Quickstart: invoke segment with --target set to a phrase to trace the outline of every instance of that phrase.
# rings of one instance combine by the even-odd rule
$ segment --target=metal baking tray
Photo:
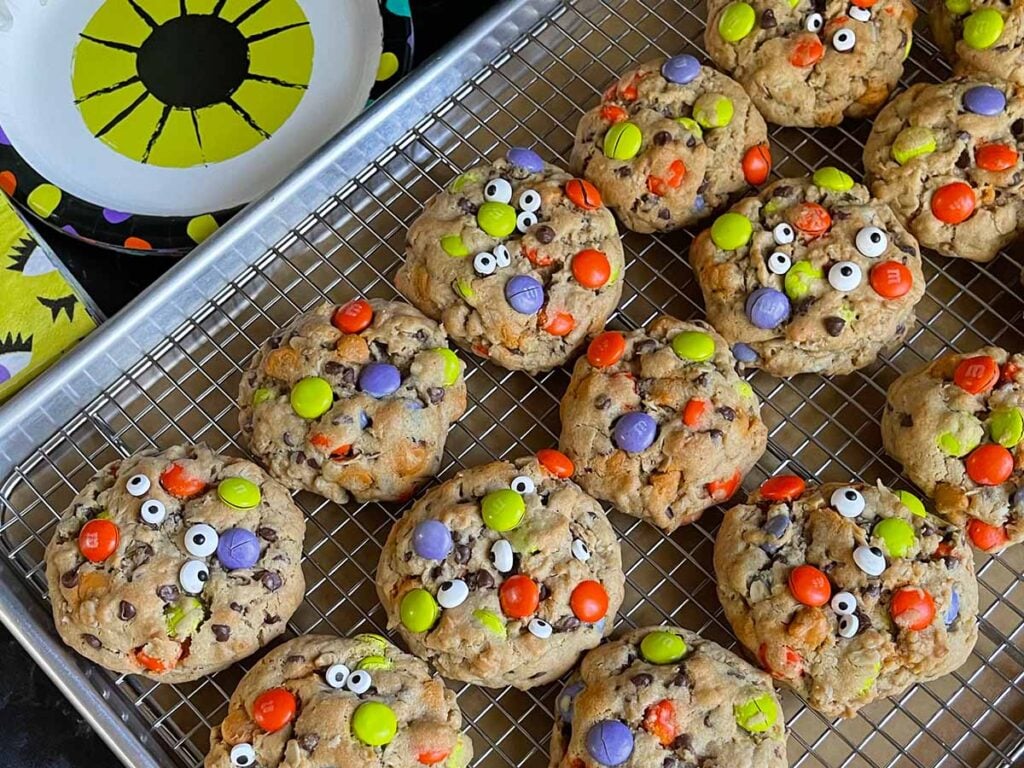
[[[210,725],[225,716],[227,698],[248,664],[194,683],[170,686],[110,674],[66,651],[51,628],[42,555],[59,514],[98,466],[143,448],[197,440],[230,452],[239,452],[234,401],[238,378],[253,350],[274,328],[325,297],[339,302],[358,294],[392,298],[406,230],[428,198],[462,170],[513,145],[533,145],[546,157],[565,160],[577,119],[618,72],[640,59],[701,48],[705,7],[687,0],[510,0],[496,8],[326,146],[280,188],[251,207],[0,411],[0,617],[127,765],[192,767],[202,764]],[[793,766],[1004,766],[1024,764],[1024,546],[1002,556],[979,558],[982,633],[972,658],[956,673],[867,707],[857,718],[833,723],[784,694]],[[904,485],[896,465],[880,453],[879,421],[886,387],[895,376],[946,349],[967,350],[986,342],[1024,349],[1019,267],[1005,254],[986,266],[926,255],[927,295],[917,309],[920,325],[903,348],[858,374],[830,379],[810,374],[787,381],[752,375],[771,434],[769,450],[745,484],[748,489],[782,467],[824,481],[856,477]],[[306,600],[289,625],[293,633],[380,630],[386,621],[372,584],[380,547],[402,506],[338,505],[300,493],[309,524],[305,547]],[[673,622],[734,646],[715,595],[710,555],[720,512],[714,510],[668,538],[648,525],[614,513],[629,577],[620,626]],[[469,366],[470,410],[451,432],[442,478],[464,467],[549,446],[557,439],[557,405],[569,379],[566,369],[531,378],[473,360]],[[480,766],[545,766],[556,685],[526,692],[455,685]],[[628,285],[613,325],[635,328],[665,310],[682,318],[701,317],[700,295],[685,258],[690,232],[653,236],[626,235]],[[778,174],[799,175],[827,160],[859,176],[861,149],[869,123],[855,120],[840,128],[810,132],[775,127],[771,136]],[[949,72],[931,41],[919,36],[908,63],[906,81],[944,78]]]

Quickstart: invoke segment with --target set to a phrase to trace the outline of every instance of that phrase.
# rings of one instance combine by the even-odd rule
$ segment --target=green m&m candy
[[[897,136],[891,148],[891,155],[898,164],[904,165],[915,157],[928,155],[936,151],[937,146],[934,134],[927,126],[910,126],[902,130]]]
[[[507,637],[507,629],[505,623],[500,616],[491,611],[484,609],[478,609],[473,612],[474,618],[478,621],[490,632],[503,638]]]
[[[355,636],[353,639],[357,641],[371,643],[379,646],[382,650],[386,650],[390,644],[386,638],[376,633],[362,633]]]
[[[464,188],[467,183],[474,182],[479,179],[478,175],[471,170],[460,175],[454,179],[450,186],[450,190],[455,193],[459,192]]]
[[[390,670],[393,666],[392,662],[383,656],[376,655],[366,657],[359,662],[356,668],[359,670],[373,671],[382,670]]]
[[[720,128],[726,126],[732,121],[734,114],[734,106],[731,100],[727,97],[715,94],[704,94],[695,101],[693,107],[693,117],[701,127],[707,129]]]
[[[441,238],[440,243],[441,247],[448,255],[458,258],[463,258],[469,256],[469,251],[467,247],[464,243],[460,235],[449,235]]]
[[[962,15],[967,13],[971,7],[971,0],[945,0],[945,6],[947,10],[956,15]]]
[[[752,235],[752,224],[745,216],[732,212],[727,212],[718,217],[712,225],[710,233],[712,240],[716,246],[724,250],[735,250],[747,245]]]
[[[218,496],[223,502],[236,509],[250,509],[258,506],[261,500],[261,492],[258,485],[242,477],[231,477],[221,481],[218,486]]]
[[[691,118],[685,117],[679,117],[674,120],[682,126],[696,137],[699,138],[703,138],[703,131],[700,125],[696,121]]]
[[[988,49],[996,43],[1003,32],[1004,22],[1002,15],[996,10],[992,8],[981,8],[968,15],[963,23],[963,40],[969,46],[978,50]]]
[[[377,747],[389,744],[395,737],[397,733],[398,723],[395,713],[388,705],[377,701],[367,701],[360,704],[353,713],[351,723],[353,733],[359,741],[369,746]]]
[[[1015,448],[1024,436],[1024,416],[1018,407],[996,409],[992,412],[987,422],[988,431],[993,441],[1007,448]]]
[[[258,405],[273,398],[273,392],[268,388],[261,387],[255,390],[252,397],[252,405]]]
[[[520,493],[510,489],[501,489],[486,494],[483,498],[481,504],[482,516],[486,525],[491,529],[499,533],[513,530],[520,525],[525,514],[525,503]]]
[[[673,350],[680,359],[699,362],[711,359],[715,352],[715,344],[713,339],[708,333],[697,331],[683,331],[673,337],[671,343]]]
[[[718,29],[720,36],[727,42],[737,42],[750,34],[754,27],[756,19],[754,8],[747,2],[732,2],[725,8],[719,20]]]
[[[467,299],[471,299],[475,298],[476,294],[469,281],[464,278],[458,278],[456,282],[457,289],[462,296]]]
[[[735,384],[735,389],[740,396],[747,398],[754,398],[754,391],[752,387],[748,382],[741,380]]]
[[[429,631],[435,624],[440,614],[440,609],[434,597],[426,590],[422,588],[415,588],[404,595],[400,604],[400,614],[402,623],[410,632],[419,633]]]
[[[290,401],[294,412],[299,416],[305,419],[316,419],[328,411],[333,403],[333,392],[331,386],[325,379],[318,377],[307,377],[296,383],[292,389],[290,396]]]
[[[916,542],[916,536],[912,525],[901,518],[886,518],[877,523],[873,529],[872,534],[883,542],[890,557],[901,558],[908,556]]]
[[[777,704],[771,693],[763,693],[745,702],[734,706],[734,716],[738,726],[751,733],[762,733],[767,731],[777,722],[779,713]]]
[[[645,636],[641,642],[640,649],[644,659],[653,664],[663,665],[675,663],[682,659],[687,649],[686,644],[682,637],[673,633],[664,631],[656,631]]]
[[[793,264],[784,277],[784,290],[787,296],[794,301],[802,299],[809,295],[813,284],[824,279],[824,271],[820,268],[814,266],[810,261],[800,260]]]
[[[493,238],[500,239],[508,237],[516,228],[516,210],[510,205],[494,201],[488,201],[481,204],[477,212],[477,223],[481,229]]]
[[[821,188],[836,191],[847,191],[853,188],[854,184],[854,180],[850,175],[835,167],[831,166],[826,166],[815,171],[812,178],[815,185]]]
[[[939,448],[946,454],[953,457],[963,457],[975,449],[981,442],[984,436],[984,429],[980,422],[972,416],[965,414],[955,414],[949,422],[947,431],[939,434],[937,441]]]
[[[458,357],[455,352],[447,348],[435,348],[433,351],[442,357],[444,369],[444,386],[452,386],[457,382],[463,370],[463,366],[462,362]]]
[[[609,158],[619,160],[629,160],[636,156],[640,151],[643,139],[641,130],[635,123],[624,121],[613,125],[606,134],[604,141],[604,154]]]
[[[920,498],[913,494],[904,490],[900,490],[896,494],[902,505],[908,509],[914,515],[920,517],[927,517],[927,513],[924,505]]]

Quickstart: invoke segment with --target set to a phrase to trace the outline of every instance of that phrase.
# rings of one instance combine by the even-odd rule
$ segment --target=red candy
[[[628,115],[625,109],[619,106],[610,104],[608,105],[604,105],[601,110],[601,115],[604,120],[612,124],[620,122],[627,119]]]
[[[116,552],[119,542],[119,530],[117,525],[108,519],[93,519],[85,524],[80,531],[78,539],[78,546],[81,554],[91,562],[99,563],[104,561]]]
[[[372,321],[373,313],[371,305],[365,299],[357,299],[349,302],[336,310],[332,318],[332,324],[338,329],[345,333],[357,333],[368,327]]]
[[[597,368],[604,368],[614,364],[620,360],[625,350],[625,337],[618,331],[605,331],[594,338],[588,347],[587,358],[591,365]]]
[[[829,212],[819,204],[806,202],[796,205],[792,223],[794,227],[809,238],[815,238],[823,235],[830,229],[832,222]]]
[[[1001,373],[1000,380],[1005,383],[1014,382],[1020,370],[1019,366],[1011,362],[1007,362],[1002,368]]]
[[[266,732],[275,732],[289,724],[294,718],[296,714],[297,704],[295,696],[289,691],[283,688],[274,688],[263,692],[254,700],[252,716],[258,726]]]
[[[863,8],[870,8],[876,4],[877,0],[851,0],[852,4],[858,7]]]
[[[662,746],[667,747],[672,744],[677,735],[676,716],[674,705],[671,700],[665,699],[647,708],[644,715],[643,726],[644,730],[652,734]]]
[[[540,589],[534,580],[522,574],[517,574],[505,580],[499,590],[499,599],[502,610],[508,617],[521,619],[528,617],[536,611],[539,604]]]
[[[770,147],[766,144],[760,144],[750,147],[746,152],[742,161],[742,168],[745,180],[751,185],[761,185],[768,179],[772,165]]]
[[[575,321],[573,317],[570,313],[559,311],[549,312],[543,308],[538,317],[540,325],[544,331],[552,335],[560,337],[568,335],[575,328]]]
[[[978,548],[987,552],[993,552],[1002,549],[1010,541],[1004,527],[994,526],[976,518],[971,518],[967,525],[967,532],[973,544]]]
[[[954,380],[955,384],[970,394],[978,394],[989,390],[998,382],[1000,374],[998,363],[987,354],[963,359],[958,365],[954,373]]]
[[[561,478],[566,478],[571,477],[574,472],[574,464],[565,454],[557,450],[549,448],[545,448],[538,451],[536,455],[539,462],[546,470],[556,477]]]
[[[570,602],[574,615],[582,621],[589,623],[595,623],[604,618],[608,611],[609,599],[606,591],[598,581],[588,580],[579,583],[572,592]]]
[[[706,485],[706,489],[713,500],[717,502],[724,502],[733,496],[738,489],[742,478],[738,469],[731,477],[721,480],[711,482]]]
[[[1018,152],[1008,145],[998,144],[987,144],[975,149],[975,161],[978,167],[988,171],[1003,171],[1013,167],[1018,161]]]
[[[670,164],[668,170],[668,175],[664,177],[649,175],[647,179],[647,187],[651,193],[660,196],[664,196],[668,194],[669,189],[674,189],[679,187],[682,183],[686,175],[686,167],[682,160],[677,159]]]
[[[890,605],[890,614],[894,622],[901,628],[916,631],[924,630],[929,626],[934,618],[936,610],[934,601],[931,595],[923,589],[917,588],[903,588],[894,592]]]
[[[1011,476],[1014,466],[1014,458],[1008,449],[998,444],[991,443],[982,445],[974,449],[965,460],[965,468],[970,479],[979,485],[988,486],[995,486],[1003,483]]]
[[[825,50],[823,45],[819,38],[815,35],[804,35],[798,38],[790,53],[789,62],[796,67],[803,68],[812,66],[823,58]]]
[[[800,497],[806,489],[806,482],[801,478],[794,475],[781,475],[765,480],[759,491],[762,498],[769,501],[779,501],[788,502]]]
[[[687,427],[696,428],[699,423],[701,418],[708,409],[708,403],[704,400],[694,398],[689,401],[684,408],[683,415],[683,422]]]
[[[802,673],[802,656],[788,646],[782,646],[784,658],[777,659],[780,663],[779,668],[773,667],[768,658],[768,643],[762,643],[758,650],[758,658],[762,666],[766,670],[776,679],[783,680],[795,677]],[[774,655],[779,656],[778,651]]]
[[[565,188],[565,195],[578,207],[585,210],[593,210],[599,208],[602,204],[602,199],[600,194],[596,187],[588,181],[580,179],[573,179],[566,183]]]
[[[604,286],[610,278],[611,272],[610,264],[605,254],[600,251],[592,249],[586,249],[576,254],[572,261],[572,270],[574,278],[584,287],[590,289],[598,289]]]
[[[155,673],[161,673],[166,671],[174,666],[173,663],[170,667],[161,660],[155,657],[150,656],[144,652],[140,647],[134,653],[135,660],[144,668]]]
[[[888,299],[898,299],[905,295],[911,290],[913,283],[913,276],[909,268],[900,262],[888,261],[879,264],[872,268],[869,278],[872,288],[881,296]]]
[[[190,476],[184,468],[177,464],[173,464],[160,475],[160,484],[167,492],[179,499],[189,499],[203,492],[206,488],[206,484],[203,480]]]
[[[828,603],[831,596],[831,586],[827,576],[819,569],[811,565],[804,564],[796,567],[791,571],[788,580],[789,589],[794,598],[802,604],[813,607],[819,607]]]
[[[958,224],[970,217],[974,210],[976,203],[974,190],[967,184],[963,182],[954,182],[941,187],[934,192],[931,201],[931,211],[936,218],[945,223],[952,224]]]
[[[444,749],[425,749],[418,753],[417,759],[420,764],[427,765],[435,765],[445,760],[450,755],[450,750]]]

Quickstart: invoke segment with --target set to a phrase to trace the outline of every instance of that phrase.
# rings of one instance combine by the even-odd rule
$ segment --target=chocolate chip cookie
[[[559,677],[575,664],[581,653],[596,646],[610,630],[623,597],[624,581],[618,541],[599,504],[568,479],[573,470],[571,462],[556,450],[544,449],[533,458],[496,462],[464,471],[424,495],[390,532],[377,569],[377,590],[391,626],[398,629],[413,653],[431,662],[444,676],[484,686],[528,689]]]
[[[261,346],[241,380],[239,398],[241,434],[253,454],[276,478],[290,488],[310,490],[336,502],[405,500],[438,471],[449,427],[463,414],[467,403],[463,363],[449,347],[444,329],[407,303],[358,299],[341,306],[326,304],[299,316]]]
[[[799,693],[811,706],[830,717],[849,717],[877,698],[897,695],[915,683],[924,682],[954,671],[968,658],[977,638],[978,590],[972,554],[963,530],[928,514],[920,500],[906,491],[894,492],[881,485],[831,483],[809,489],[799,477],[784,475],[768,479],[745,503],[728,511],[716,538],[714,560],[719,595],[725,614],[740,640],[773,676]]]
[[[937,513],[956,525],[964,526],[975,547],[994,553],[1013,543],[1024,541],[1024,356],[993,347],[985,347],[969,354],[946,354],[931,363],[901,376],[890,385],[881,425],[883,443],[888,454],[902,463],[907,476],[933,499]]]
[[[760,368],[778,377],[803,373],[845,374],[871,364],[882,351],[900,344],[914,324],[914,309],[926,289],[918,245],[885,203],[871,197],[867,189],[835,167],[823,167],[809,177],[779,180],[756,197],[744,198],[697,238],[690,250],[690,260],[703,293],[709,322],[733,345],[733,353],[743,367]]]
[[[424,765],[442,768],[466,768],[473,759],[472,739],[460,733],[463,721],[453,692],[421,661],[405,653],[379,635],[363,634],[350,639],[313,635],[293,639],[270,652],[244,676],[231,697],[225,719],[211,730],[211,748],[204,764],[205,768],[336,768],[419,768]]]
[[[736,374],[734,359],[725,340],[705,323],[680,321],[663,315],[646,329],[629,332],[607,331],[593,339],[585,356],[578,360],[561,407],[562,430],[559,447],[575,463],[575,479],[587,492],[616,506],[620,511],[644,519],[668,533],[699,518],[705,509],[730,498],[766,448],[767,430],[760,417],[760,405],[751,387]]]
[[[714,62],[744,86],[756,106],[768,121],[782,125],[808,127],[837,125],[846,118],[870,117],[882,106],[900,78],[910,48],[916,11],[910,0],[799,0],[790,3],[771,0],[709,0],[704,44]]]
[[[405,261],[394,279],[399,290],[427,315],[442,321],[454,341],[505,368],[535,372],[551,369],[567,361],[588,336],[600,331],[621,297],[624,257],[615,222],[595,186],[543,161],[532,149],[512,148],[505,159],[469,170],[432,198],[408,231]]]
[[[577,129],[570,167],[596,185],[605,201],[625,226],[640,233],[678,229],[704,218],[724,204],[731,193],[766,182],[772,166],[766,124],[739,83],[709,67],[702,66],[695,57],[687,54],[658,59],[628,71],[605,92],[601,104],[584,114]]]
[[[683,766],[712,765],[733,768],[783,768],[787,766],[784,715],[768,676],[726,649],[693,633],[673,627],[651,627],[634,630],[589,652],[557,700],[549,768],[578,768],[582,766],[620,766],[624,768],[679,768]]]
[[[929,16],[935,42],[953,62],[957,73],[966,74],[985,74],[1006,79],[1019,86],[1024,86],[1024,3],[1019,0],[932,0]]]
[[[139,674],[167,684],[192,680],[218,671],[254,653],[283,632],[287,622],[303,598],[304,582],[300,561],[305,520],[286,489],[249,461],[222,456],[201,445],[136,454],[103,467],[74,499],[57,526],[46,552],[46,572],[55,623],[62,640],[79,653],[114,672]]]
[[[915,84],[890,102],[878,116],[864,149],[864,163],[872,193],[890,206],[921,244],[947,256],[987,262],[1024,231],[1024,168],[1019,157],[1024,144],[1024,90],[1004,81],[962,76],[941,84]]]

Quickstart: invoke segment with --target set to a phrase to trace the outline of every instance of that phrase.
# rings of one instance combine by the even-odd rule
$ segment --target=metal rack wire
[[[462,170],[513,145],[531,145],[552,159],[566,158],[577,119],[616,74],[635,61],[701,47],[705,8],[687,0],[582,0],[555,8],[461,87],[250,267],[229,279],[217,295],[21,463],[0,490],[0,551],[42,604],[46,600],[42,556],[55,522],[74,494],[100,465],[145,447],[195,441],[238,453],[235,399],[239,374],[258,344],[277,327],[324,298],[341,302],[354,295],[395,297],[392,277],[402,258],[405,231],[426,200]],[[1019,550],[980,560],[981,638],[969,662],[955,674],[868,707],[856,719],[831,723],[789,694],[784,694],[792,766],[1005,766],[1024,763],[1024,555]],[[807,375],[786,381],[759,374],[751,377],[771,433],[769,450],[745,485],[749,488],[782,467],[824,481],[857,477],[899,484],[898,466],[881,454],[878,424],[887,385],[901,372],[948,348],[966,350],[986,342],[1024,349],[1018,268],[1006,254],[986,266],[926,256],[927,295],[918,308],[920,325],[905,346],[862,373],[833,379]],[[306,600],[289,625],[292,633],[379,631],[386,621],[373,589],[373,572],[388,529],[404,509],[394,505],[338,506],[307,494],[298,495],[309,521],[305,548]],[[668,537],[616,512],[612,520],[621,536],[628,588],[620,620],[625,626],[675,622],[729,646],[736,644],[715,598],[711,553],[718,511]],[[463,467],[536,450],[557,441],[557,406],[569,378],[563,369],[534,378],[473,361],[469,365],[470,410],[451,431],[442,478]],[[172,687],[85,667],[105,693],[111,716],[140,717],[148,732],[141,737],[158,765],[200,766],[210,726],[225,716],[227,699],[248,663],[211,678]],[[525,693],[455,685],[480,766],[544,766],[556,685]],[[685,260],[690,233],[652,236],[626,235],[627,285],[614,325],[635,328],[665,311],[683,318],[702,316],[700,294]],[[799,175],[827,161],[860,176],[860,151],[870,125],[858,122],[814,132],[774,128],[771,137],[778,175]],[[918,36],[907,65],[906,81],[940,79],[949,73],[931,42]]]

